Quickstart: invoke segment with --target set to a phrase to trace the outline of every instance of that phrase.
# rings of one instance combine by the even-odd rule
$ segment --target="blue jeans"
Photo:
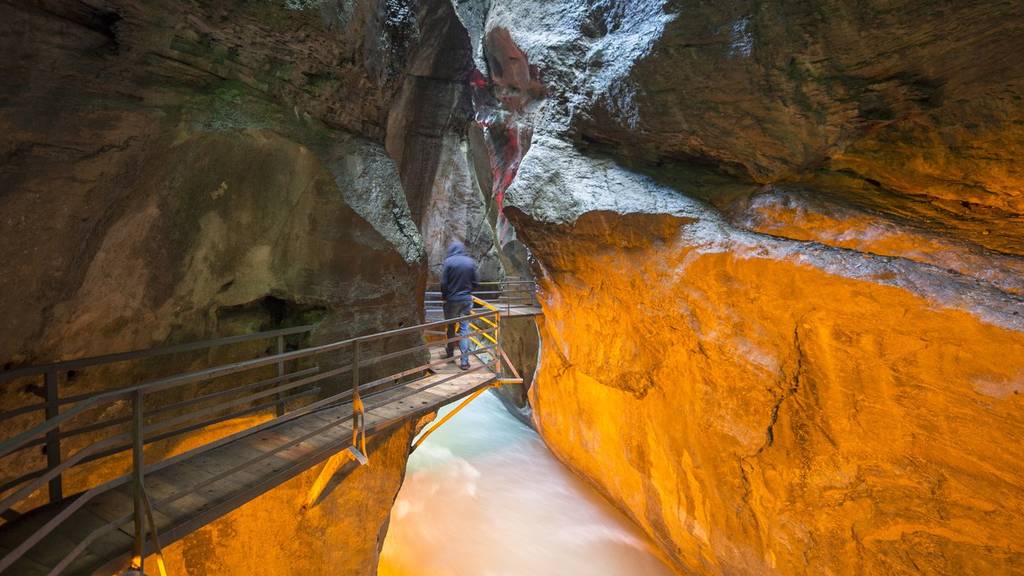
[[[459,346],[461,354],[461,365],[468,365],[469,340],[465,337],[469,335],[469,320],[464,320],[457,323],[451,323],[446,326],[446,334],[448,339],[453,338],[456,334],[456,325],[458,328],[458,334],[464,337],[459,340]],[[469,315],[472,309],[472,301],[457,301],[453,302],[445,302],[443,307],[445,319],[451,319]],[[446,345],[446,352],[452,355],[454,347],[454,342],[449,341]]]

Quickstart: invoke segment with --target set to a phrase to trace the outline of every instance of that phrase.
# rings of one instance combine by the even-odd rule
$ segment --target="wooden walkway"
[[[322,409],[276,424],[252,434],[240,433],[221,445],[193,458],[183,454],[158,471],[146,473],[144,482],[151,501],[161,543],[164,547],[352,445],[352,403]],[[100,569],[110,571],[125,563],[132,553],[133,541],[130,522],[133,501],[131,484],[124,484],[93,499],[73,513],[9,569],[11,574],[27,576],[50,574],[74,548],[85,545],[86,551],[61,570],[62,574],[90,574]],[[376,434],[396,424],[427,414],[495,382],[496,376],[473,358],[474,372],[462,372],[453,363],[438,367],[434,374],[378,392],[364,395],[366,435]],[[4,554],[18,546],[49,520],[71,505],[78,496],[71,496],[61,502],[38,509],[0,527],[0,548]],[[127,523],[121,529],[108,528],[120,520]],[[238,467],[259,458],[259,464]]]
[[[32,470],[18,464],[0,490],[0,576],[113,573],[179,539],[327,460],[306,505],[315,505],[324,489],[334,485],[355,467],[341,465],[349,454],[362,463],[373,460],[366,439],[461,399],[467,404],[488,386],[523,382],[501,347],[499,324],[503,317],[540,315],[531,283],[501,285],[501,303],[474,299],[477,308],[462,318],[442,320],[311,346],[312,325],[122,352],[0,371],[0,384],[36,389],[40,398],[21,406],[4,406],[0,416],[9,436],[0,439],[0,466],[28,450],[44,449],[46,466]],[[116,388],[83,393],[70,383],[86,374],[102,375],[109,365],[183,354],[206,359],[220,357],[212,349],[246,343],[242,359],[159,377],[139,383],[119,381]],[[145,446],[258,414],[270,415],[270,419],[174,456],[145,455]],[[129,456],[131,472],[69,496],[63,494],[68,475],[88,463],[117,454]],[[468,371],[442,357],[446,342],[457,346],[461,336],[447,337],[446,328],[466,321],[474,351]],[[76,439],[74,452],[64,441],[88,433],[86,444]],[[48,495],[48,504],[38,505],[38,495]],[[37,424],[23,424],[34,413]]]

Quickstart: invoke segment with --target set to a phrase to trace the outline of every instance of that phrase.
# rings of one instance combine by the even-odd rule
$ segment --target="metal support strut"
[[[369,464],[366,448],[365,419],[365,408],[360,396],[359,381],[360,355],[360,343],[358,339],[354,344],[353,361],[352,365],[353,385],[352,408],[352,445],[348,450],[361,465]]]
[[[143,411],[144,393],[141,389],[134,392],[132,399],[132,407],[133,411],[131,432],[132,440],[132,484],[134,535],[132,569],[137,570],[141,575],[143,568],[145,534],[144,485],[144,470],[145,466],[144,451],[144,428]]]

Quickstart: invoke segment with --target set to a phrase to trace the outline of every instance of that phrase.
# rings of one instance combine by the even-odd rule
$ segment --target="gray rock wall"
[[[382,139],[390,97],[405,62],[396,44],[404,32],[373,4],[297,9],[274,3],[182,7],[176,2],[83,4],[70,2],[24,3],[4,7],[4,96],[0,114],[3,130],[2,258],[8,268],[0,283],[0,309],[9,327],[0,338],[0,357],[9,365],[153,345],[168,340],[219,334],[235,329],[217,325],[218,309],[256,302],[267,296],[345,316],[352,335],[411,321],[417,316],[415,288],[422,261],[422,241],[407,206],[395,165],[383,152]]]
[[[420,320],[426,265],[424,246],[413,211],[423,204],[401,181],[401,166],[385,149],[389,113],[422,38],[410,3],[386,1],[231,2],[25,0],[5,3],[0,10],[0,192],[0,319],[0,368],[311,323],[318,325],[307,345],[414,324]],[[337,492],[345,497],[310,515],[285,522],[273,537],[306,544],[302,561],[325,570],[372,574],[391,504],[401,481],[410,432],[407,428],[388,442],[388,453]],[[209,535],[266,528],[260,515],[287,513],[291,493],[312,481],[311,470],[294,486],[269,495],[179,545],[184,554],[171,569],[199,575],[211,569],[242,570],[252,551],[233,538],[210,543]],[[78,394],[268,352],[264,341],[240,348],[72,374],[62,382],[62,395]],[[114,457],[77,470],[64,481],[67,494],[125,472],[127,461]],[[4,409],[39,402],[31,382],[13,382],[0,393]],[[3,479],[40,467],[45,456],[33,448],[5,461]],[[229,422],[182,439],[184,445],[224,435],[246,421]],[[172,392],[172,402],[227,384],[222,380]],[[326,542],[314,536],[325,521],[351,542]],[[358,531],[336,520],[346,506],[360,517]],[[115,418],[129,413],[123,401],[90,418]],[[97,437],[86,433],[62,444],[67,453]],[[151,446],[151,458],[175,448],[166,442]],[[7,422],[6,435],[30,422]],[[223,558],[197,558],[215,549]],[[324,393],[346,383],[329,381]]]

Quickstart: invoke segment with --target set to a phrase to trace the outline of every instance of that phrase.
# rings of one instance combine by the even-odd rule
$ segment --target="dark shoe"
[[[446,350],[445,358],[449,358],[447,359],[453,358],[454,355],[453,350]]]
[[[463,370],[468,370],[470,367],[469,363],[463,363],[461,364],[460,365],[460,369]]]

